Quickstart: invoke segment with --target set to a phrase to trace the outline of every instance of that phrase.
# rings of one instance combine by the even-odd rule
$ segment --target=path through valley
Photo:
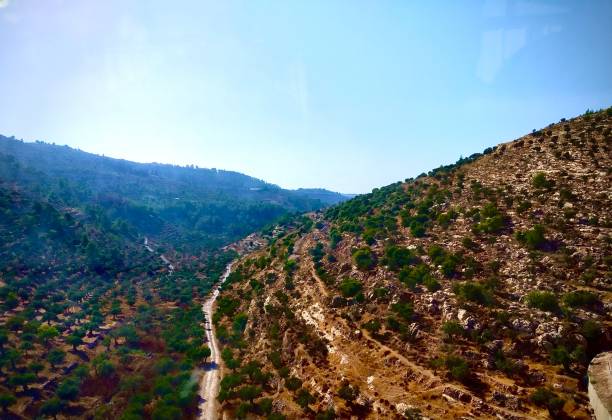
[[[199,405],[199,420],[212,420],[217,418],[217,397],[219,385],[221,377],[220,366],[220,354],[216,338],[212,324],[213,308],[214,303],[219,294],[219,288],[222,283],[226,281],[231,272],[232,262],[227,267],[219,282],[205,302],[202,307],[205,317],[205,327],[207,343],[211,350],[210,361],[205,368],[204,374],[201,380],[199,388],[199,395],[201,401]]]

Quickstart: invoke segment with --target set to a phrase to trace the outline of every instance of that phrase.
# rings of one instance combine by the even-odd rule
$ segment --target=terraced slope
[[[215,319],[228,373],[222,381],[219,397],[228,415],[281,418],[398,418],[448,418],[466,416],[481,418],[589,418],[585,374],[590,358],[611,347],[611,155],[612,109],[555,124],[411,180],[384,187],[329,209],[325,214],[311,214],[311,222],[297,222],[263,249],[243,257],[222,291]]]

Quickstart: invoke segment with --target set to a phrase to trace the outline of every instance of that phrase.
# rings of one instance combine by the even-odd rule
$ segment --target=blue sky
[[[526,1],[504,0],[470,1],[280,1],[42,0],[0,0],[0,133],[30,141],[38,139],[129,160],[190,164],[240,171],[289,188],[323,187],[342,192],[359,193],[409,177],[566,117],[612,104],[612,1]]]

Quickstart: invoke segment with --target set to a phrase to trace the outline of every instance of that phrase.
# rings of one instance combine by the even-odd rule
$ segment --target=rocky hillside
[[[590,418],[585,376],[590,358],[611,346],[611,175],[612,108],[560,122],[423,175],[376,190],[311,216],[312,222],[298,221],[264,248],[241,259],[221,294],[214,321],[224,349],[225,372],[219,396],[227,413],[238,416],[281,418],[460,418]]]

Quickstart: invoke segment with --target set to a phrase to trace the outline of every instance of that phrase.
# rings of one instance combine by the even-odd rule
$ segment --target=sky
[[[570,116],[612,105],[612,1],[529,1],[523,0],[425,1],[297,0],[293,1],[121,0],[0,0],[0,133],[30,141],[41,140],[109,156],[143,162],[157,162],[235,170],[287,188],[320,187],[347,193],[360,193],[410,177]]]

